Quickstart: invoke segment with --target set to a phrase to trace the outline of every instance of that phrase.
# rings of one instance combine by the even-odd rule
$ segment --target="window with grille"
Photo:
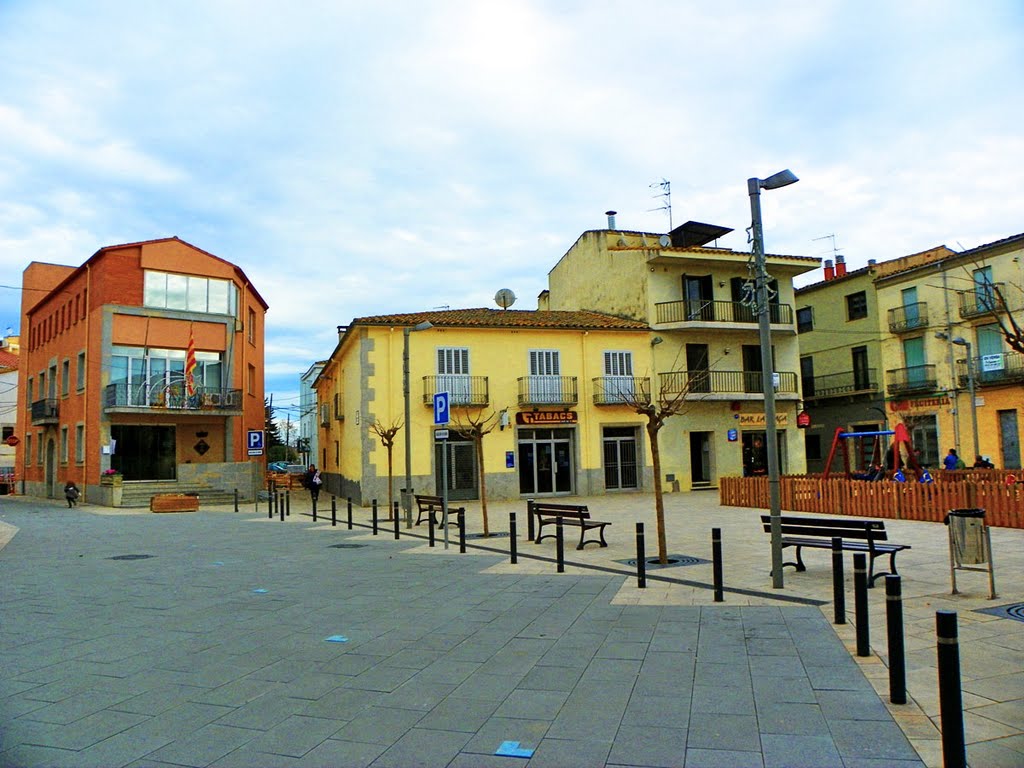
[[[471,403],[471,386],[469,352],[469,348],[451,348],[443,347],[437,349],[437,392],[449,392],[449,401],[451,405],[467,405]]]
[[[628,351],[604,351],[604,378],[605,402],[628,402],[633,398],[635,391],[632,363],[632,353]]]
[[[560,372],[559,350],[529,350],[529,383],[530,403],[550,403],[557,404],[563,402],[562,383]]]

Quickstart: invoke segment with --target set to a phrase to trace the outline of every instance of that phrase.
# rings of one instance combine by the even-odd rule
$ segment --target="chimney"
[[[607,217],[608,227],[606,227],[610,230],[615,230],[617,229],[615,216],[617,212],[613,210],[605,211]]]
[[[840,277],[846,275],[846,269],[845,260],[844,256],[840,254],[836,254],[835,261],[836,261],[835,268],[835,277]]]
[[[825,281],[829,281],[833,279],[835,275],[835,271],[833,265],[833,261],[827,258],[824,263],[824,277]]]
[[[868,259],[867,263],[868,267],[873,267],[877,265],[877,259]]]

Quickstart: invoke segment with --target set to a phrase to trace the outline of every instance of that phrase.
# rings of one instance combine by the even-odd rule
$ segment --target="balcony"
[[[814,401],[864,394],[878,393],[879,388],[876,369],[871,368],[860,371],[851,371],[810,377],[803,380],[803,398],[808,401]]]
[[[481,407],[489,404],[489,393],[488,376],[451,375],[423,376],[423,404],[429,407],[433,407],[433,396],[440,392],[449,392],[449,407]]]
[[[577,378],[573,376],[534,375],[518,378],[518,405],[574,405],[578,403],[578,393]]]
[[[888,392],[893,395],[920,392],[934,391],[938,386],[935,369],[935,365],[922,365],[889,370],[886,373]]]
[[[679,371],[660,374],[660,391],[662,400],[674,398],[684,393],[687,400],[737,399],[737,396],[754,395],[758,399],[763,398],[762,375],[761,371],[739,371],[700,370],[696,371]],[[775,390],[776,394],[796,396],[797,392],[797,375],[793,372],[777,372],[778,384]]]
[[[901,333],[926,328],[928,324],[928,314],[927,305],[924,301],[893,308],[888,311],[888,322],[889,330],[893,333]]]
[[[35,401],[31,405],[31,421],[33,426],[39,426],[43,425],[58,424],[59,420],[59,409],[58,400],[53,398]]]
[[[166,412],[170,411],[190,413],[242,412],[242,393],[240,389],[226,389],[206,387],[197,387],[195,395],[187,396],[183,385],[177,385],[154,387],[129,385],[124,382],[107,385],[105,392],[104,407],[107,412],[122,410],[132,412],[142,409]]]
[[[1020,383],[1024,382],[1024,354],[1015,353],[1003,353],[972,358],[972,365],[975,377],[976,386],[981,387]],[[956,361],[959,386],[964,389],[968,386],[967,367],[967,359],[960,359]]]
[[[958,292],[959,298],[959,313],[961,318],[972,318],[995,312],[1003,312],[1008,310],[1005,300],[1005,283],[994,283],[989,285],[981,286],[973,290]]]
[[[594,405],[629,405],[641,403],[646,404],[651,402],[650,378],[639,378],[616,376],[592,378],[593,396]]]
[[[690,299],[678,301],[656,303],[656,324],[704,323],[719,324],[758,324],[758,318],[752,307],[733,301],[699,300]],[[769,304],[770,323],[774,325],[793,326],[793,310],[789,304]]]

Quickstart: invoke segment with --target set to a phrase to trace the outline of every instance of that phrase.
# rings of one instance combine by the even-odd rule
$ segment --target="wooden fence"
[[[1009,485],[1003,479],[952,477],[963,473],[941,473],[949,477],[941,477],[932,483],[880,481],[864,481],[841,478],[823,479],[819,476],[785,476],[780,479],[780,502],[783,510],[821,514],[833,514],[865,517],[942,522],[951,509],[981,508],[986,510],[986,525],[1024,529],[1024,483]],[[767,509],[769,505],[768,479],[764,477],[725,477],[719,479],[720,503],[726,506],[750,507]]]

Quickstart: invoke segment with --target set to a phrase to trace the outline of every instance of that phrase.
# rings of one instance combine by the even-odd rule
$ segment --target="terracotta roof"
[[[541,329],[610,330],[650,330],[648,323],[595,312],[585,311],[509,310],[482,308],[471,308],[374,316],[355,318],[350,325],[399,326],[412,326],[427,321],[438,327],[522,328]]]
[[[19,356],[12,353],[4,349],[0,349],[0,370],[7,370],[18,369],[19,365]]]

